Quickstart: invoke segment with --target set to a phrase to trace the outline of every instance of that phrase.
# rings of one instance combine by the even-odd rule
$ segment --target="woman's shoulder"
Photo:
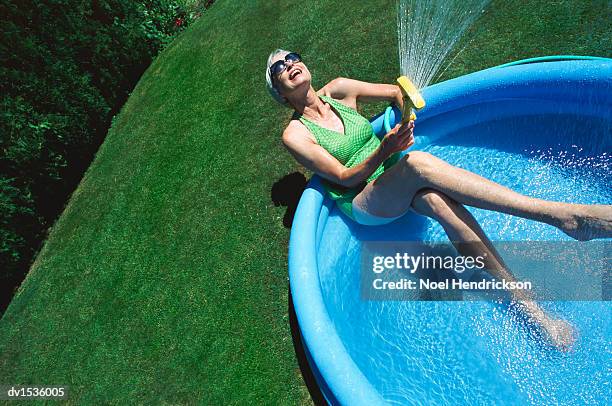
[[[339,77],[332,80],[316,92],[320,97],[330,99],[343,107],[347,107],[353,110],[357,110],[356,98],[347,96],[346,90],[347,84],[355,81],[349,78]]]
[[[299,120],[300,114],[296,112],[294,114],[284,130],[282,136],[284,140],[298,137],[299,138],[307,138],[316,143],[316,139],[312,135],[309,129]]]
[[[322,95],[321,94],[321,99],[329,103],[335,107],[339,109],[346,110],[353,112],[357,112],[357,106],[352,104],[349,100],[341,99],[337,99],[330,96]]]
[[[344,108],[349,110],[353,112],[358,112],[356,103],[355,103],[350,100],[346,99],[334,99],[336,103],[340,105]]]

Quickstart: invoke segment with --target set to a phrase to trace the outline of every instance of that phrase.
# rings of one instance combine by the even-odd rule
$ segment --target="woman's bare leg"
[[[424,189],[417,193],[412,202],[412,207],[418,213],[433,218],[441,224],[450,240],[461,255],[474,257],[481,256],[485,258],[485,267],[493,276],[510,282],[516,280],[476,220],[466,208],[443,194],[431,189]],[[567,322],[553,318],[546,314],[528,294],[519,291],[511,293],[521,309],[528,317],[539,325],[548,340],[554,345],[563,350],[568,350],[575,338],[574,330]]]
[[[484,209],[501,212],[549,224],[559,228],[567,234],[579,240],[586,240],[594,238],[612,237],[612,205],[585,205],[556,202],[525,196],[495,182],[463,169],[454,166],[426,152],[412,151],[372,183],[373,188],[380,189],[379,196],[372,194],[365,196],[361,205],[373,214],[388,216],[401,214],[418,190],[425,188],[431,188],[442,192],[459,203]],[[407,202],[396,196],[407,196]]]

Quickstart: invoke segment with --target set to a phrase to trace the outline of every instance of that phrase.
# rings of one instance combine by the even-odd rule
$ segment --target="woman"
[[[267,86],[275,100],[294,109],[294,116],[282,135],[283,143],[298,162],[323,178],[326,190],[345,214],[359,223],[367,225],[385,224],[402,216],[410,209],[439,221],[451,241],[462,255],[484,255],[488,262],[486,266],[496,277],[510,281],[514,278],[477,222],[464,205],[502,212],[553,225],[574,238],[582,240],[612,236],[612,205],[582,205],[548,201],[525,196],[473,173],[453,166],[425,152],[413,151],[398,159],[398,153],[412,146],[414,122],[395,127],[380,141],[374,134],[367,119],[356,113],[357,101],[388,101],[403,105],[401,91],[396,85],[374,84],[343,78],[333,80],[317,92],[312,86],[310,72],[298,54],[278,49],[269,56],[266,69]],[[529,316],[539,324],[542,332],[554,345],[567,349],[575,338],[571,326],[562,320],[556,320],[545,314],[526,294],[514,293],[514,297]]]

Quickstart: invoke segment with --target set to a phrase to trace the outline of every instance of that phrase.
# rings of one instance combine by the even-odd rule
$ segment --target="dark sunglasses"
[[[280,60],[276,62],[270,66],[270,73],[273,79],[278,75],[279,75],[287,69],[287,62],[291,62],[293,64],[297,63],[302,61],[301,56],[297,53],[292,53],[287,54],[284,58],[284,60]]]

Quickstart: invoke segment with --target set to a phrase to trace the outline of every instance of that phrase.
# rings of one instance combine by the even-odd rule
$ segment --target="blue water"
[[[398,221],[384,227],[364,227],[346,220],[334,208],[325,229],[318,254],[320,278],[327,309],[350,355],[368,379],[388,402],[398,404],[499,404],[506,405],[543,404],[606,404],[611,397],[610,381],[612,361],[612,306],[606,302],[546,302],[541,306],[576,326],[579,335],[571,353],[562,353],[544,345],[504,306],[489,302],[363,302],[359,296],[359,257],[361,240],[447,241],[442,229],[437,223],[411,213]],[[416,127],[417,142],[414,148],[427,151],[455,165],[479,174],[525,194],[552,200],[580,203],[612,203],[612,123],[601,119],[564,115],[534,116],[487,122],[447,133],[435,133],[435,126]],[[566,240],[571,239],[551,226],[498,213],[469,208],[493,241]]]

